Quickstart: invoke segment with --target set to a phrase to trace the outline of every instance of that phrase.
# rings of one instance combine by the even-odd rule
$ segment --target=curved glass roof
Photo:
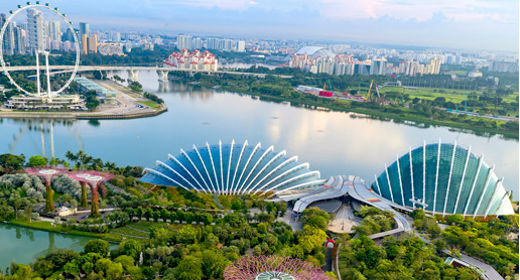
[[[383,197],[402,207],[410,209],[422,208],[428,212],[436,214],[461,214],[467,216],[509,215],[514,213],[509,195],[502,184],[502,179],[498,178],[494,172],[494,168],[485,163],[482,156],[478,156],[471,152],[471,147],[467,149],[456,145],[458,144],[437,143],[439,144],[425,144],[408,152],[399,158],[384,170],[371,186],[374,191]]]
[[[317,57],[333,57],[336,55],[329,50],[323,47],[317,46],[307,46],[299,49],[295,54],[300,55],[308,54],[312,59],[313,59]]]
[[[229,144],[220,143],[211,146],[207,143],[202,147],[193,146],[193,150],[187,151],[182,150],[178,156],[168,155],[168,161],[158,161],[154,169],[146,168],[141,181],[149,183],[175,187],[182,187],[187,190],[195,190],[200,192],[238,195],[248,193],[259,193],[272,192],[276,194],[284,191],[304,189],[309,189],[322,184],[319,171],[310,171],[308,163],[299,163],[297,157],[286,157],[286,151],[275,152],[273,146],[264,149],[260,143],[250,146],[246,140],[243,144],[237,144],[233,141]]]

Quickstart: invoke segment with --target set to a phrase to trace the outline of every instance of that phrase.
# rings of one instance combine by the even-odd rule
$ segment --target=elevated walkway
[[[378,233],[368,236],[369,238],[374,239],[378,239],[383,238],[386,236],[394,235],[412,231],[412,227],[406,218],[399,212],[395,210],[391,207],[391,202],[383,198],[376,194],[373,190],[368,188],[365,181],[359,177],[350,175],[347,180],[352,181],[352,185],[348,189],[348,195],[354,199],[358,200],[358,201],[377,208],[381,210],[387,210],[392,212],[398,228],[387,231]]]
[[[345,182],[343,176],[333,176],[324,184],[322,188],[312,192],[298,199],[295,203],[293,209],[293,213],[301,213],[311,204],[315,202],[343,197],[348,193],[348,187],[351,182]]]

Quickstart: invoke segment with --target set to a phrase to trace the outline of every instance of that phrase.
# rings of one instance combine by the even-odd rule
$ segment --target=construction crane
[[[379,101],[381,98],[378,88],[377,83],[373,80],[371,80],[371,81],[368,92],[367,97],[366,96],[365,101],[367,101],[371,100],[371,96],[373,85],[375,88],[375,90],[377,94],[378,98]]]

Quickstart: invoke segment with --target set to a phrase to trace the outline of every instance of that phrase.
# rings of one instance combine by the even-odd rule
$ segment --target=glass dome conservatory
[[[246,140],[243,144],[236,144],[234,140],[229,144],[223,144],[219,141],[218,145],[211,145],[207,144],[203,147],[193,146],[193,150],[187,151],[181,150],[178,156],[168,155],[168,161],[157,161],[154,169],[146,168],[141,181],[149,183],[175,187],[181,187],[187,190],[195,190],[200,192],[233,195],[265,193],[281,194],[291,191],[306,191],[323,184],[319,171],[310,171],[308,163],[300,163],[296,156],[286,157],[286,150],[276,153],[273,146],[264,149],[260,143],[250,146]]]
[[[502,183],[502,179],[498,178],[494,172],[494,168],[486,164],[483,156],[478,156],[471,152],[471,146],[467,149],[457,145],[438,142],[434,144],[425,144],[414,149],[410,148],[408,153],[400,157],[383,171],[371,186],[376,193],[406,210],[421,208],[430,213],[446,215],[453,214],[460,214],[466,216],[510,215],[514,213],[509,197],[510,193],[506,191]]]

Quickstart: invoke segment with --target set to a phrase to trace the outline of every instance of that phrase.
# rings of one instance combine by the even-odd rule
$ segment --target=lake
[[[80,252],[88,241],[93,238],[79,236],[62,234],[33,229],[0,223],[0,239],[2,243],[0,257],[0,268],[3,272],[14,261],[18,263],[29,264],[37,258],[44,255],[51,250],[59,248],[65,248],[74,250]]]

